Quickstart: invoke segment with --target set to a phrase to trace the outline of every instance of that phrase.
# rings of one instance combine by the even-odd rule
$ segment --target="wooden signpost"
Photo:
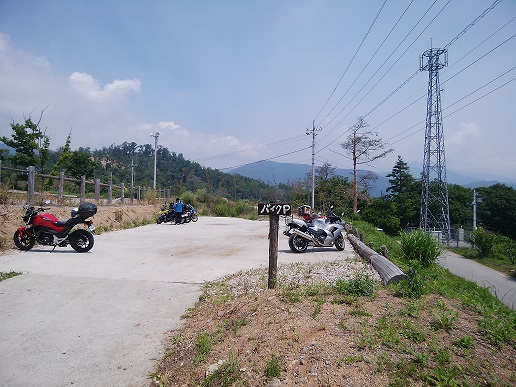
[[[277,266],[278,244],[279,218],[280,215],[288,216],[291,215],[291,203],[278,203],[272,201],[268,203],[258,203],[258,215],[269,215],[269,259],[268,282],[268,289],[275,289],[277,278]]]

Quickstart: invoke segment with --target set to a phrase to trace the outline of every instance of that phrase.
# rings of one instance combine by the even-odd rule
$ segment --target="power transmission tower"
[[[429,72],[426,127],[422,179],[422,191],[420,217],[420,227],[426,231],[441,231],[443,236],[447,241],[451,240],[448,193],[448,187],[447,182],[441,102],[440,95],[439,70],[447,65],[447,50],[431,48],[423,53],[420,59],[420,70]],[[440,55],[444,55],[444,61],[440,61]]]
[[[323,129],[319,128],[315,128],[315,121],[313,121],[312,125],[312,129],[307,129],[306,134],[308,135],[312,134],[312,169],[311,174],[312,182],[311,203],[311,207],[313,210],[315,199],[314,200],[315,193],[315,136],[317,135],[316,131],[320,131]]]

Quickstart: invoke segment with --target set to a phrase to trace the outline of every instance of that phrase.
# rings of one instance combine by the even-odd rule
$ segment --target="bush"
[[[475,247],[478,251],[480,257],[484,257],[488,256],[491,252],[495,244],[495,235],[487,232],[480,227],[472,233],[471,238],[471,243],[473,243]]]
[[[373,296],[376,290],[377,286],[376,282],[368,274],[362,273],[356,273],[354,278],[352,278],[347,281],[340,279],[337,280],[335,284],[335,289],[338,293],[347,295],[360,296]]]
[[[423,268],[430,267],[437,260],[441,253],[438,241],[430,234],[426,233],[422,230],[418,230],[410,233],[405,232],[401,234],[401,243],[402,257],[406,262],[410,262],[414,261],[420,263]]]

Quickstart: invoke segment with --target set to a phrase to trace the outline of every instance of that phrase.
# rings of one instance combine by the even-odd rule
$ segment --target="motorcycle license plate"
[[[95,227],[93,224],[88,227],[91,232],[95,231]]]

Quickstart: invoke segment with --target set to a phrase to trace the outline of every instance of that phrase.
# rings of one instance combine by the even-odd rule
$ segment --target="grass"
[[[19,272],[10,271],[12,272],[0,272],[0,282],[4,280],[5,280],[9,279],[18,275],[19,275],[23,274]]]
[[[279,356],[273,354],[270,359],[267,363],[265,369],[265,374],[268,379],[279,378],[281,374],[281,367],[279,363]]]

